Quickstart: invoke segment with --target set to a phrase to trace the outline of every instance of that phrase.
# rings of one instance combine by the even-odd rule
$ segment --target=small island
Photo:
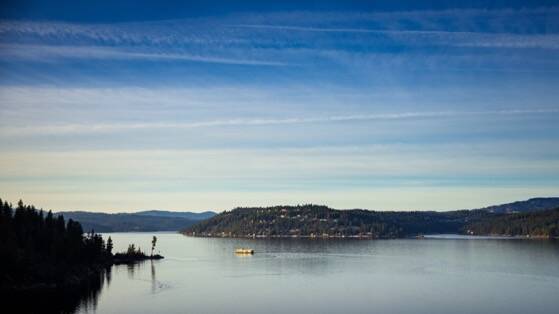
[[[146,255],[140,248],[136,248],[134,244],[130,244],[126,252],[116,253],[113,256],[112,260],[113,264],[128,264],[146,260],[159,260],[165,258],[158,254],[153,254],[157,241],[157,237],[153,236],[152,241],[151,255]]]

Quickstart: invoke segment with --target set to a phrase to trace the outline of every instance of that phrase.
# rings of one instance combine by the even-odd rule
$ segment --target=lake
[[[164,260],[141,263],[135,266],[120,265],[112,267],[96,293],[81,304],[76,313],[401,313],[447,314],[452,313],[557,313],[559,292],[559,245],[558,241],[505,239],[476,239],[450,236],[419,239],[377,240],[263,239],[193,238],[174,233],[113,233],[103,235],[112,237],[116,251],[125,250],[129,242],[138,245],[148,253],[152,235],[158,236],[157,251],[166,256]],[[253,256],[236,256],[233,252],[236,247],[250,247],[256,251]]]

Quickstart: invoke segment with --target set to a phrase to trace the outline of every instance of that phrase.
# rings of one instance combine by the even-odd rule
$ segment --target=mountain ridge
[[[496,205],[489,206],[478,209],[480,210],[485,210],[489,212],[496,213],[515,213],[528,212],[541,211],[559,207],[559,197],[538,197],[534,198],[531,198],[527,200],[518,201]]]
[[[183,231],[219,215],[237,210],[233,209],[219,214],[212,211],[198,213],[186,211],[182,212],[159,210],[146,210],[130,213],[102,213],[83,211],[70,211],[57,213],[82,223],[85,230],[94,230],[98,232],[159,231]],[[380,211],[361,209],[334,209],[324,206],[321,206],[330,210],[351,213],[374,213],[381,218],[392,219],[392,228],[396,228],[394,222],[396,218],[409,219],[413,216],[424,216],[420,219],[428,218],[443,224],[442,226],[430,228],[424,231],[438,231],[443,230],[455,232],[465,232],[454,228],[445,229],[449,222],[447,218],[460,212],[475,216],[479,216],[483,213],[498,215],[503,214],[539,212],[559,207],[559,197],[539,197],[526,200],[484,207],[477,209],[465,210],[439,211]],[[371,229],[363,233],[379,236],[396,235],[401,236],[402,230],[385,233],[376,233]],[[355,236],[354,232],[344,232],[337,234]],[[290,208],[296,206],[274,206],[268,208]],[[454,225],[464,226],[466,221],[459,223],[454,220]],[[266,209],[266,207],[253,208],[256,209]],[[466,219],[468,215],[463,215],[462,219]],[[386,222],[380,222],[387,228]],[[242,223],[247,225],[246,221]]]
[[[218,213],[211,211],[206,211],[198,213],[199,212],[181,211],[180,212],[161,210],[145,210],[141,211],[138,211],[131,214],[148,216],[165,217],[177,217],[190,219],[195,220],[202,220],[210,218]]]
[[[375,211],[359,209],[343,210],[333,209],[323,205],[306,204],[308,205],[236,208],[230,211],[225,211],[213,217],[195,224],[182,230],[183,234],[192,236],[227,237],[320,237],[396,238],[446,233],[467,234],[489,234],[495,230],[503,230],[514,235],[535,235],[539,237],[556,237],[559,222],[554,208],[559,208],[559,198],[537,198],[473,210],[460,210],[439,212],[435,211]],[[514,223],[520,227],[509,232],[507,228],[496,229],[486,225],[489,223],[502,225],[508,215],[514,215]],[[524,210],[520,213],[503,211],[499,212],[500,207],[512,210]],[[549,214],[551,219],[543,219],[541,217]]]
[[[104,213],[84,211],[66,211],[64,212],[57,212],[56,215],[60,215],[80,222],[85,230],[94,230],[97,232],[130,232],[135,231],[139,232],[150,231],[178,231],[190,226],[206,218],[203,216],[199,216],[199,213],[185,212],[175,212],[159,211],[154,211],[134,213]],[[202,215],[211,216],[211,212],[204,212]],[[187,217],[202,217],[200,218],[185,218]]]

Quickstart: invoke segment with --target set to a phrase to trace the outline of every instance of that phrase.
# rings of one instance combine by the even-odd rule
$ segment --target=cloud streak
[[[331,69],[351,72],[342,83],[358,83],[364,80],[387,81],[398,75],[429,71],[502,73],[507,72],[532,73],[557,73],[559,65],[554,55],[559,48],[559,23],[549,20],[550,15],[559,17],[559,9],[547,9],[485,11],[481,10],[422,12],[363,13],[355,12],[297,12],[289,13],[243,14],[231,16],[129,23],[100,24],[24,21],[0,21],[0,62],[11,65],[11,71],[4,76],[8,82],[18,81],[32,83],[48,81],[65,83],[73,78],[72,83],[103,78],[102,84],[120,84],[124,81],[143,80],[142,76],[135,73],[140,62],[147,63],[154,75],[163,75],[172,83],[218,78],[223,81],[253,80],[253,76],[244,75],[242,67],[260,68],[265,79],[279,79],[296,80],[301,77],[325,81],[332,80]],[[214,71],[203,71],[203,66],[227,67],[232,75],[222,76]],[[61,71],[44,72],[37,63],[60,65]],[[484,28],[479,25],[479,16],[489,19]],[[198,74],[189,75],[193,63],[197,64]],[[98,68],[100,62],[110,61]],[[512,24],[516,27],[497,27]],[[168,74],[180,76],[172,79]],[[404,75],[396,79],[407,80]],[[449,17],[455,22],[448,24]]]
[[[269,119],[232,119],[178,123],[160,122],[149,123],[75,124],[37,126],[5,127],[0,128],[0,133],[4,136],[45,135],[101,133],[123,132],[127,131],[165,129],[176,130],[200,128],[225,127],[231,126],[236,127],[281,125],[300,124],[369,121],[382,121],[416,119],[427,119],[460,118],[476,116],[490,116],[540,114],[559,114],[559,109],[510,109],[508,110],[474,111],[405,112],[401,113],[366,114],[307,117],[300,117]]]
[[[556,120],[559,116],[558,91],[559,8],[385,12],[274,12],[146,22],[101,24],[28,21],[0,21],[0,188],[9,199],[24,198],[58,208],[80,207],[85,203],[98,209],[116,206],[123,209],[141,206],[229,208],[234,205],[321,202],[340,207],[413,208],[471,207],[472,194],[477,198],[511,200],[556,191],[559,169]]]
[[[126,60],[135,59],[161,61],[183,61],[237,65],[268,66],[287,66],[287,63],[280,62],[250,59],[242,59],[226,57],[203,55],[198,55],[182,52],[178,53],[160,52],[149,52],[134,50],[128,50],[120,48],[114,48],[98,46],[63,46],[41,45],[12,45],[0,44],[0,55],[4,58],[11,58],[29,59],[37,61],[64,59],[121,59]]]
[[[33,57],[29,50],[37,50],[48,55],[71,58],[72,54],[83,57],[102,58],[135,58],[184,60],[230,64],[269,65],[283,62],[270,59],[270,54],[262,60],[247,60],[231,57],[230,52],[250,50],[259,47],[270,49],[293,49],[294,46],[312,50],[337,49],[345,50],[344,46],[357,44],[370,49],[378,45],[445,46],[456,47],[499,48],[515,49],[520,48],[559,49],[559,22],[550,22],[550,17],[559,17],[559,8],[546,9],[489,11],[485,10],[458,10],[427,12],[361,13],[354,12],[336,13],[297,12],[289,14],[274,13],[255,15],[238,15],[221,18],[190,19],[147,22],[107,24],[86,24],[55,22],[0,21],[0,43],[12,45],[13,50],[27,50],[17,55]],[[167,50],[165,54],[149,52],[155,49],[165,50],[178,47],[183,48],[183,54]],[[479,17],[496,19],[496,26],[487,21],[482,29],[477,21]],[[340,38],[336,33],[346,33],[354,36]],[[457,19],[456,23],[448,25],[447,18]],[[514,24],[514,28],[506,28],[510,24]]]
[[[530,35],[526,35],[506,33],[484,33],[464,31],[417,30],[401,30],[379,29],[353,28],[335,28],[313,27],[280,25],[252,24],[244,25],[233,25],[233,27],[263,30],[289,31],[320,33],[339,33],[362,34],[370,34],[385,35],[400,41],[415,45],[434,45],[464,47],[495,48],[529,48],[552,49],[559,49],[559,35],[544,35],[540,34]]]

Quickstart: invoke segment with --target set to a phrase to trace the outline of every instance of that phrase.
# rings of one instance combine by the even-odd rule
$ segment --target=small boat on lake
[[[250,254],[250,255],[254,254],[254,250],[253,249],[245,248],[239,248],[235,250],[235,254],[240,254],[245,255]]]

